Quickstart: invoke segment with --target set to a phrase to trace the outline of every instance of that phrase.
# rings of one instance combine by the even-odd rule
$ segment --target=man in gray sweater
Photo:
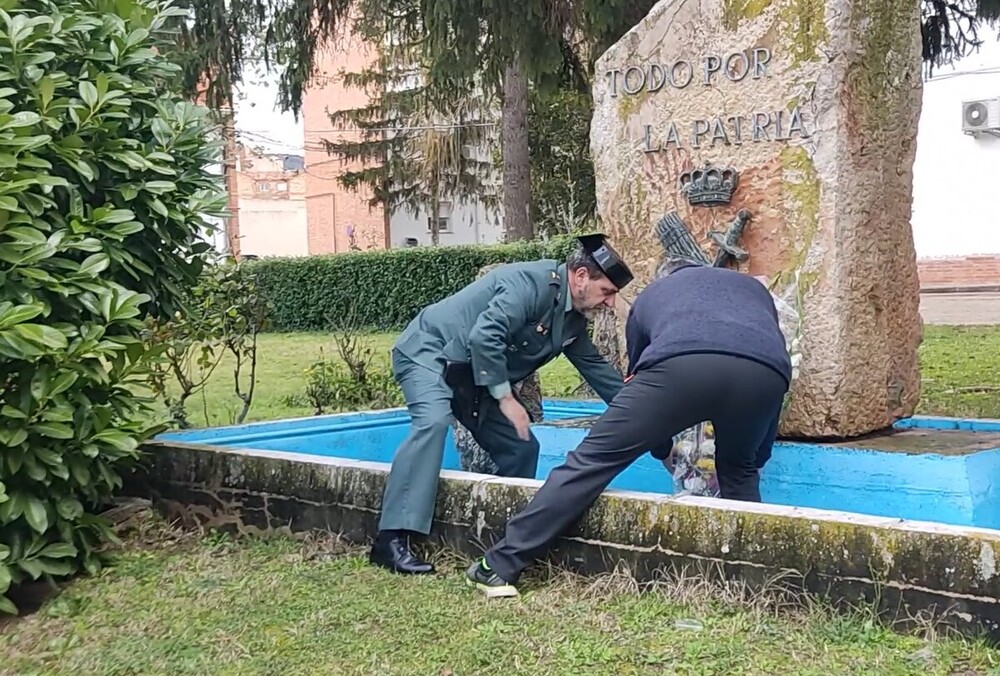
[[[577,521],[618,474],[647,451],[670,449],[672,437],[702,421],[712,421],[715,432],[715,462],[722,499],[760,501],[759,471],[770,457],[783,400],[791,380],[791,364],[770,291],[756,278],[733,270],[682,263],[641,291],[630,311],[625,330],[629,365],[626,383],[585,438],[548,477],[527,507],[507,523],[505,536],[468,569],[467,581],[489,597],[517,595],[514,585],[523,570],[544,553],[564,530]]]

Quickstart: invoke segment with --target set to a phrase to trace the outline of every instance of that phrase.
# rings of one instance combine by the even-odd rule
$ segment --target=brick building
[[[367,67],[375,56],[372,47],[353,35],[331,42],[331,46],[321,52],[316,77],[304,96],[302,110],[306,170],[305,195],[309,254],[320,254],[344,252],[354,249],[386,248],[389,240],[387,216],[382,209],[369,207],[371,192],[363,188],[354,193],[339,184],[337,177],[347,170],[356,170],[359,166],[345,163],[339,158],[329,155],[323,147],[323,140],[336,137],[341,140],[359,139],[359,133],[351,130],[334,130],[329,115],[332,110],[358,108],[368,105],[368,96],[362,89],[346,87],[339,76],[341,72],[358,72]]]
[[[989,254],[976,256],[962,256],[918,259],[918,272],[922,289],[973,289],[977,287],[1000,287],[1000,254]]]
[[[301,256],[309,254],[306,203],[306,178],[302,156],[280,153],[264,153],[240,143],[237,147],[236,168],[240,248],[241,256]]]

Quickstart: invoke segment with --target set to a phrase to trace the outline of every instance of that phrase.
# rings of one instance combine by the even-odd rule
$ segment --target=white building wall
[[[502,211],[499,196],[489,205],[480,199],[468,199],[457,202],[447,202],[442,205],[440,218],[447,219],[439,233],[439,245],[491,244],[503,241],[503,224]],[[406,207],[395,209],[390,218],[390,248],[395,248],[414,245],[411,240],[416,240],[418,246],[431,245],[431,235],[429,227],[429,210],[423,209],[416,213]],[[502,173],[494,167],[482,180],[483,187],[492,194],[498,196],[502,193]],[[487,138],[482,147],[471,149],[481,163],[490,161],[490,145],[497,142],[495,129]]]
[[[502,224],[498,212],[494,209],[488,209],[481,201],[442,207],[441,214],[442,219],[447,219],[446,229],[442,229],[439,234],[439,245],[485,244],[499,242],[502,238]],[[413,245],[406,240],[413,239],[421,246],[431,246],[431,234],[428,225],[430,214],[424,211],[416,214],[407,209],[398,209],[390,216],[391,248],[398,248]]]
[[[976,54],[960,61],[952,68],[935,71],[934,76],[924,83],[923,106],[918,129],[916,157],[914,167],[914,190],[912,220],[913,235],[918,258],[935,258],[976,254],[1000,254],[1000,139],[989,135],[971,136],[962,132],[962,101],[1000,97],[1000,43],[991,40]]]
[[[225,219],[213,216],[204,215],[204,220],[212,226],[213,230],[202,228],[200,234],[202,239],[212,245],[216,253],[223,255],[229,254],[229,246],[226,235],[226,223]],[[206,168],[207,172],[220,176],[223,176],[223,168],[222,164],[213,164]]]
[[[240,247],[242,255],[252,255],[260,257],[291,257],[308,255],[308,234],[306,213],[304,200],[243,199],[240,202]]]

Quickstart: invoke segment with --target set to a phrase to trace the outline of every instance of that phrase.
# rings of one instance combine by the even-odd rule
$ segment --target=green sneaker
[[[500,577],[497,573],[491,570],[484,557],[473,563],[467,572],[467,584],[476,588],[485,594],[486,598],[514,597],[519,595],[516,587]]]

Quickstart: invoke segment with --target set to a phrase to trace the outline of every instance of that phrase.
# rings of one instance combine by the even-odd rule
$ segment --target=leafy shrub
[[[360,313],[357,305],[350,305],[344,315],[330,321],[337,353],[340,358],[328,359],[322,357],[306,370],[307,384],[304,393],[317,415],[329,411],[373,410],[389,408],[404,405],[402,393],[387,364],[379,362],[366,336],[360,330],[359,321]]]
[[[457,291],[474,280],[480,268],[488,264],[534,260],[545,258],[565,259],[573,244],[572,238],[561,237],[549,240],[506,244],[408,248],[295,258],[266,259],[250,263],[256,272],[261,294],[273,304],[272,326],[275,331],[326,331],[331,320],[360,310],[356,318],[360,326],[371,329],[390,330],[401,328],[424,307]]]
[[[401,391],[389,370],[377,367],[366,370],[360,378],[355,376],[342,360],[334,359],[319,359],[306,370],[307,382],[304,394],[317,415],[329,412],[384,409],[400,406],[404,403]]]
[[[232,358],[234,391],[242,406],[233,419],[234,424],[243,424],[251,407],[256,384],[257,344],[259,334],[267,328],[273,306],[259,292],[256,276],[245,264],[228,262],[210,266],[199,287],[204,309],[209,313],[218,313],[221,329],[221,345]]]
[[[256,381],[258,335],[266,328],[271,306],[258,292],[255,276],[244,264],[229,260],[220,260],[205,269],[197,285],[191,288],[181,309],[168,318],[148,317],[143,336],[150,352],[154,355],[147,381],[153,392],[163,401],[175,425],[182,428],[190,427],[186,403],[189,398],[203,389],[227,353],[232,359],[234,390],[242,406],[230,422],[237,424],[244,422],[252,404]]]
[[[101,540],[111,534],[97,513],[121,481],[119,473],[136,457],[138,444],[163,427],[152,416],[151,400],[136,395],[149,357],[140,337],[143,313],[170,314],[202,269],[201,254],[209,248],[198,236],[206,215],[220,215],[226,203],[218,177],[205,170],[218,160],[218,146],[208,142],[206,111],[179,98],[170,89],[180,71],[164,56],[170,45],[155,36],[175,11],[149,0],[123,0],[97,4],[44,0],[0,2],[0,421],[0,611],[17,612],[5,595],[11,584],[99,570]]]

